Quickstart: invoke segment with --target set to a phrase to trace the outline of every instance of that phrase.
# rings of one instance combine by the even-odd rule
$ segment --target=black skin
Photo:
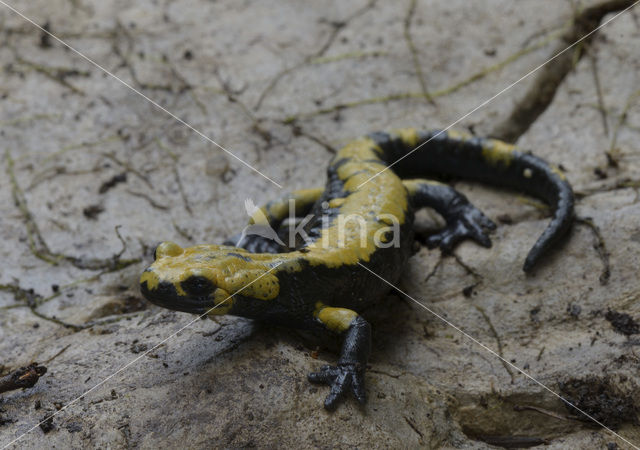
[[[434,209],[444,218],[447,225],[444,229],[426,238],[426,245],[430,248],[440,247],[443,252],[450,253],[458,242],[470,238],[474,240],[479,244],[487,248],[491,247],[491,241],[485,232],[489,230],[495,230],[496,224],[488,218],[478,209],[473,206],[464,195],[445,185],[437,185],[421,184],[412,198],[414,208],[430,207]]]
[[[445,218],[446,228],[426,238],[427,245],[449,253],[459,241],[470,238],[484,247],[492,246],[487,232],[497,227],[462,194],[447,185],[418,180],[407,193],[409,200],[409,209],[400,230],[400,243],[398,247],[376,248],[367,261],[360,262],[366,269],[355,264],[337,266],[308,265],[298,272],[274,272],[278,279],[280,292],[274,300],[262,301],[236,294],[229,314],[242,316],[278,325],[326,333],[326,325],[313,317],[314,305],[319,301],[331,307],[347,308],[357,312],[388,293],[389,285],[370,273],[368,269],[390,283],[398,282],[414,248],[413,211],[430,206]],[[559,171],[535,156],[517,151],[509,153],[509,162],[497,161],[485,150],[492,141],[471,137],[459,137],[433,131],[419,134],[418,145],[424,143],[423,147],[406,157],[413,148],[403,138],[385,133],[375,133],[369,136],[382,150],[379,161],[380,169],[399,160],[391,169],[402,179],[455,176],[522,191],[546,201],[554,211],[552,221],[527,255],[523,270],[530,272],[543,255],[569,230],[573,219],[573,196],[571,188]],[[371,326],[362,316],[356,316],[342,334],[343,344],[337,366],[325,366],[307,377],[312,382],[330,385],[331,389],[324,403],[326,410],[334,410],[340,399],[350,391],[360,403],[365,403],[364,374],[371,347]],[[312,240],[320,236],[323,225],[322,216],[330,216],[329,226],[340,213],[340,208],[326,209],[326,202],[349,196],[338,170],[349,159],[338,153],[329,165],[325,189],[320,198],[299,212],[301,216],[311,214],[315,219],[308,222],[304,229]],[[141,287],[143,294],[154,303],[173,309],[197,313],[204,313],[207,309],[199,304],[197,298],[188,303],[178,296],[172,285],[163,283],[152,293],[143,282]],[[260,236],[251,235],[244,238],[239,247],[253,253],[284,253],[296,250],[304,251],[304,243],[293,248],[283,248],[280,244]],[[186,280],[181,285],[186,290],[190,289],[207,294],[204,280]],[[286,231],[279,221],[270,224],[283,237]],[[239,235],[226,241],[225,245],[236,245]]]

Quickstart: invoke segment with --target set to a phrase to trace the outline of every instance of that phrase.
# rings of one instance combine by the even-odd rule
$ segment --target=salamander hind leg
[[[431,248],[440,247],[443,252],[450,252],[456,244],[465,239],[470,238],[485,247],[491,247],[491,241],[486,231],[495,229],[496,225],[477,208],[462,194],[449,186],[433,181],[417,179],[404,181],[414,208],[430,207],[436,210],[447,221],[444,229],[428,237],[426,241],[427,246]]]
[[[325,410],[334,410],[342,397],[350,391],[361,404],[366,403],[366,396],[364,384],[364,376],[371,345],[371,328],[368,322],[352,310],[343,308],[329,307],[319,304],[314,314],[315,318],[326,330],[343,335],[344,339],[340,357],[336,366],[325,365],[317,372],[309,373],[308,378],[310,382],[331,385],[331,390],[324,402]]]

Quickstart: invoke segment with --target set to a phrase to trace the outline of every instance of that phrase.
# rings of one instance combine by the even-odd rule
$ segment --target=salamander
[[[245,233],[240,241],[230,240],[221,245],[200,245],[184,248],[173,242],[163,242],[156,249],[153,263],[143,273],[140,280],[141,292],[150,302],[172,310],[209,315],[230,314],[278,325],[342,336],[342,348],[336,365],[325,365],[307,376],[309,381],[331,386],[323,406],[332,411],[344,395],[351,392],[361,404],[366,402],[364,375],[371,348],[371,326],[360,314],[365,307],[385,296],[402,275],[414,248],[414,212],[420,208],[431,207],[444,218],[446,225],[426,239],[427,246],[449,252],[460,240],[471,239],[485,247],[492,246],[488,233],[497,226],[460,193],[448,185],[431,180],[435,177],[458,177],[521,191],[547,203],[553,211],[551,220],[524,260],[523,271],[530,272],[542,258],[570,229],[573,219],[573,192],[562,171],[539,158],[504,142],[453,131],[420,131],[411,128],[388,132],[377,132],[351,142],[336,153],[330,162],[325,187],[295,191],[256,210],[249,222],[250,226],[262,226],[282,233],[291,214],[304,221],[292,225],[303,237],[287,244],[265,233]]]

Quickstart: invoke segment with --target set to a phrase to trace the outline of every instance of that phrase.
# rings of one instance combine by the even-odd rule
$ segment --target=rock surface
[[[465,242],[449,258],[423,248],[413,257],[400,287],[417,302],[391,294],[385,303],[366,312],[374,327],[374,349],[367,378],[369,402],[363,409],[350,399],[331,415],[320,407],[327,390],[307,383],[305,374],[337,357],[289,332],[230,317],[204,321],[148,305],[137,291],[138,278],[160,240],[173,240],[183,245],[221,241],[245,223],[243,203],[247,197],[259,204],[280,194],[279,188],[0,4],[1,39],[0,127],[3,175],[0,180],[0,376],[36,360],[49,370],[33,388],[0,394],[0,444],[24,447],[324,447],[479,448],[546,444],[551,448],[629,448],[640,443],[640,356],[636,322],[640,320],[640,202],[640,90],[640,10],[626,12],[599,31],[593,39],[570,50],[575,65],[555,87],[553,100],[517,143],[564,168],[578,195],[578,222],[569,238],[532,277],[519,270],[527,251],[546,224],[546,211],[527,198],[460,181],[454,184],[499,224],[490,250]],[[12,1],[22,13],[288,190],[323,184],[326,163],[336,147],[369,131],[409,126],[435,128],[448,126],[550,58],[576,15],[595,2],[540,0],[342,2],[158,0],[142,1]],[[490,135],[535,84],[534,73],[456,125]],[[621,435],[626,441],[564,406],[557,393]],[[433,214],[422,213],[419,224],[429,229],[440,223]],[[50,422],[36,425],[55,411]]]

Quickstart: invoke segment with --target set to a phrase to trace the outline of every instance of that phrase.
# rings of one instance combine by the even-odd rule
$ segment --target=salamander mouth
[[[211,309],[215,307],[215,302],[212,296],[208,295],[198,296],[189,295],[185,296],[178,295],[175,287],[172,283],[166,282],[160,282],[155,289],[148,289],[147,281],[143,281],[140,286],[141,293],[147,300],[156,305],[172,310],[196,314],[204,314]]]

